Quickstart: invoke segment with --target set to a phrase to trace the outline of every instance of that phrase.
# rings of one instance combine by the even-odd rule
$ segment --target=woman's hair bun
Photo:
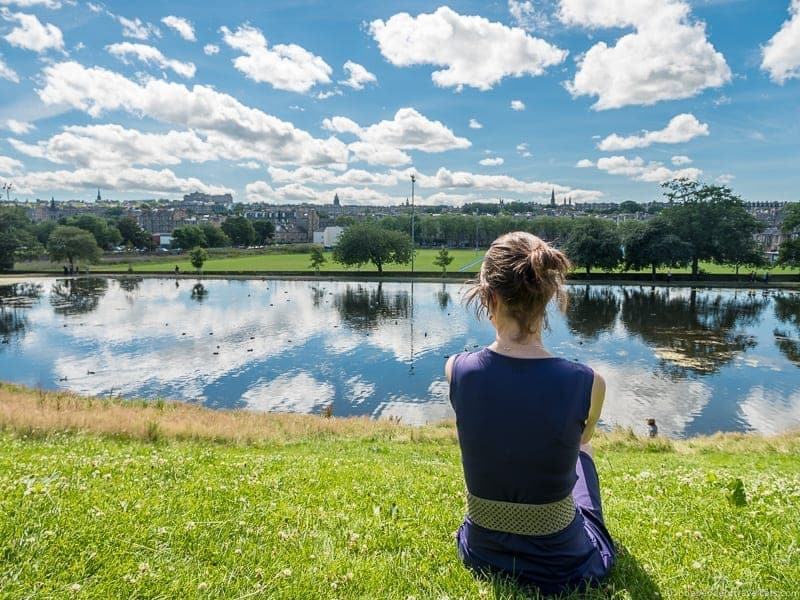
[[[479,275],[466,294],[467,304],[476,304],[476,310],[479,316],[487,311],[493,296],[498,296],[509,313],[518,323],[522,335],[533,332],[540,323],[546,324],[546,306],[555,295],[563,307],[567,299],[562,286],[572,265],[566,255],[543,240],[527,232],[511,232],[497,238],[491,245],[485,256]]]

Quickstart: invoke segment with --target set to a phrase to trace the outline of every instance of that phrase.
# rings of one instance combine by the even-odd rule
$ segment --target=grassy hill
[[[123,597],[170,598],[501,598],[524,597],[524,591],[504,583],[477,581],[458,563],[452,537],[465,511],[459,454],[452,424],[413,428],[382,421],[211,411],[181,404],[108,401],[1,385],[0,390],[0,589],[2,598]],[[620,431],[599,436],[595,444],[609,529],[623,550],[612,577],[589,598],[793,597],[800,574],[800,434],[772,438],[732,435],[681,441],[646,441]]]

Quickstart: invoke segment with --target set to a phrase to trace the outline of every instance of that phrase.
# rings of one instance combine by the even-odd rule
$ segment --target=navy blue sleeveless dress
[[[467,517],[457,532],[458,553],[466,566],[479,573],[507,575],[523,584],[535,586],[548,595],[597,583],[608,574],[615,557],[614,545],[603,521],[598,477],[592,458],[579,450],[581,437],[589,410],[594,374],[588,366],[561,358],[524,359],[505,356],[486,348],[480,351],[456,355],[451,370],[450,399],[456,415],[457,429],[467,490],[474,495],[485,499],[532,504],[556,502],[572,494],[577,508],[574,520],[564,529],[552,535],[534,536],[505,533],[480,527]]]

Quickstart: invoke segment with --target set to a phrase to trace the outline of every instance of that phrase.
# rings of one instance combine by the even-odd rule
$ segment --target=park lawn
[[[288,253],[266,252],[261,254],[251,253],[240,256],[213,258],[207,260],[202,270],[206,273],[243,272],[313,272],[310,266],[310,255],[306,253]],[[112,262],[103,262],[92,267],[94,271],[118,273],[128,272],[129,263],[135,273],[173,273],[176,264],[184,274],[196,271],[184,254],[168,258],[154,257],[150,259],[138,257],[130,263],[123,260]],[[448,268],[448,272],[456,272],[465,266],[464,273],[476,273],[480,267],[479,259],[486,250],[462,249],[450,249],[449,253],[454,259]],[[436,266],[433,261],[438,254],[439,249],[417,249],[415,270],[419,272],[440,272],[441,268]],[[372,274],[378,270],[371,264],[363,265],[360,269],[344,266],[333,261],[332,252],[324,252],[327,261],[321,268],[322,273],[335,273],[345,271],[356,271]],[[17,263],[15,271],[61,271],[61,265],[45,262]],[[735,274],[735,267],[704,262],[700,264],[701,271],[711,274]],[[384,267],[385,272],[410,273],[410,264],[389,264]],[[771,274],[798,274],[797,268],[774,266],[769,269]],[[675,269],[659,269],[659,273],[665,274],[670,270],[675,274],[687,274],[691,272],[690,267]],[[739,274],[743,280],[747,278],[752,269],[742,267]],[[576,266],[574,273],[578,277],[586,271]],[[650,273],[649,268],[628,273]],[[757,269],[759,277],[763,277],[764,269]],[[592,273],[602,273],[596,268]]]
[[[462,469],[452,424],[417,428],[360,419],[221,413],[180,405],[80,399],[69,394],[25,391],[17,386],[0,386],[0,587],[2,598],[123,597],[173,598],[521,598],[524,592],[511,585],[477,580],[460,566],[451,535],[460,523],[464,509]],[[752,436],[721,436],[677,442],[641,440],[627,433],[600,434],[595,445],[608,526],[623,552],[608,582],[587,598],[794,598],[800,573],[800,434],[768,439]],[[733,492],[740,480],[744,498]]]
[[[221,272],[298,271],[314,271],[310,266],[310,255],[301,253],[289,254],[278,254],[267,253],[230,258],[209,259],[202,268],[205,273]],[[173,272],[176,265],[184,272],[195,271],[188,260],[182,256],[180,260],[166,260],[159,258],[152,262],[146,261],[132,263],[134,272]],[[433,262],[439,251],[432,249],[418,249],[415,260],[415,270],[423,272],[440,272],[441,268],[436,266]],[[448,268],[451,272],[455,271],[482,256],[484,251],[476,252],[472,250],[455,249],[449,251],[454,260]],[[333,261],[332,252],[324,252],[327,261],[321,268],[321,272],[358,271],[365,272],[378,272],[372,264],[364,265],[359,269],[344,266]],[[97,266],[96,270],[125,272],[128,268],[127,262]],[[410,264],[386,264],[383,269],[388,272],[410,272]],[[479,262],[471,267],[470,271],[477,271],[480,266]]]

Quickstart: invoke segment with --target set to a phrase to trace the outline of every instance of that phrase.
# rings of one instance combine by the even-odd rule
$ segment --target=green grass
[[[463,485],[458,448],[451,438],[423,441],[330,438],[247,446],[201,441],[170,441],[156,434],[148,441],[78,433],[0,434],[0,589],[2,598],[121,597],[158,598],[450,598],[515,597],[523,592],[511,586],[475,580],[457,560],[452,535],[464,514]],[[624,551],[609,581],[590,598],[793,598],[800,573],[800,472],[797,454],[769,450],[768,444],[753,450],[745,439],[737,446],[649,444],[630,440],[600,445],[597,456],[609,529]],[[734,506],[729,486],[738,478],[743,482],[747,504]]]
[[[202,268],[205,273],[234,272],[262,272],[303,271],[312,272],[309,254],[295,252],[279,253],[272,250],[262,253],[242,250],[243,254],[222,251],[223,257],[211,257]],[[130,263],[135,273],[173,273],[176,265],[185,273],[195,272],[186,255],[168,257],[137,257]],[[447,272],[455,272],[482,256],[485,250],[476,251],[469,249],[450,249],[450,253],[454,258]],[[416,257],[415,270],[421,272],[438,272],[442,270],[433,263],[439,249],[418,249]],[[331,252],[325,252],[326,262],[321,269],[324,274],[345,271],[377,272],[371,263],[358,269],[341,265],[333,261]],[[14,269],[19,272],[34,271],[61,271],[61,265],[38,261],[31,263],[18,263]],[[92,270],[107,272],[127,272],[129,263],[115,256],[112,261],[106,261],[94,266]],[[701,263],[701,269],[708,274],[735,274],[735,267],[710,263]],[[389,264],[384,267],[384,271],[410,273],[410,265]],[[797,269],[776,266],[769,269],[771,274],[797,274]],[[672,269],[673,274],[687,274],[691,272],[690,268]],[[469,267],[465,272],[472,273],[479,271],[480,261]],[[740,268],[741,279],[746,279],[751,269]],[[764,268],[756,271],[763,278]],[[584,269],[575,269],[576,274],[582,274]],[[632,273],[649,273],[649,270],[641,270]],[[668,269],[660,269],[659,273],[666,273]]]

